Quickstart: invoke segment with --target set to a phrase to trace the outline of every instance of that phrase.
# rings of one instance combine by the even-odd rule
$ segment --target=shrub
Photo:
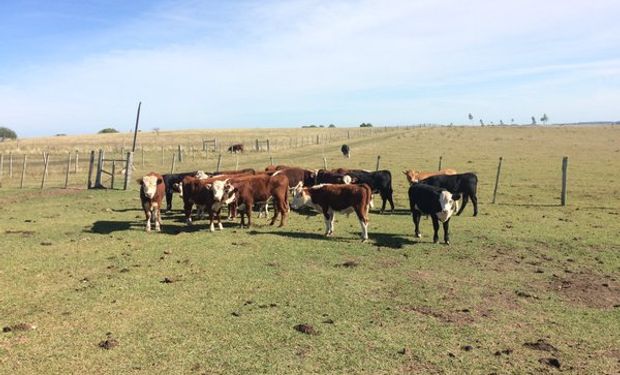
[[[113,128],[105,128],[101,130],[97,133],[99,134],[114,133],[118,133],[118,130],[117,130]]]
[[[0,127],[0,139],[4,140],[5,139],[17,139],[17,134],[12,130],[8,128],[4,127]]]

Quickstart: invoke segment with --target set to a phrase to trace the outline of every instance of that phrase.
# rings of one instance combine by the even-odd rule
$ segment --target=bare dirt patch
[[[604,309],[609,309],[614,307],[620,305],[620,283],[615,278],[608,276],[597,275],[588,271],[582,271],[578,273],[569,273],[562,276],[553,275],[552,279],[549,283],[548,288],[553,290],[565,300],[571,304],[583,307],[588,307]]]
[[[407,312],[414,312],[423,315],[432,317],[442,322],[446,323],[450,323],[458,325],[465,325],[473,323],[475,320],[473,315],[471,315],[469,309],[464,309],[453,311],[444,311],[426,306],[406,306],[401,309]]]

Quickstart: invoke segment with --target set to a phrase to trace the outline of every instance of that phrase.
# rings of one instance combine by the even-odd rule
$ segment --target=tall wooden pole
[[[140,101],[138,107],[137,112],[136,121],[135,125],[133,141],[132,148],[132,152],[135,152],[136,145],[136,141],[138,130],[139,121],[141,105],[141,103]]]
[[[65,180],[64,188],[66,189],[68,186],[69,175],[71,167],[72,153],[70,152],[68,152],[68,157],[66,169]]]
[[[42,180],[41,185],[41,190],[43,190],[45,185],[48,173],[48,167],[49,157],[49,153],[45,152],[44,152],[43,156],[44,162],[44,168]]]
[[[91,150],[89,161],[88,177],[87,184],[87,188],[89,189],[93,188],[92,176],[94,168],[95,155],[95,151]]]
[[[497,173],[496,177],[492,203],[495,204],[496,200],[496,196],[498,188],[498,184],[499,182],[503,157],[500,157],[498,166]]]
[[[22,169],[20,185],[20,189],[23,188],[24,179],[26,171],[27,161],[27,156],[25,153],[24,155]]]
[[[380,170],[379,169],[381,156],[379,154],[377,157],[376,167],[376,171]]]
[[[566,206],[567,191],[567,177],[568,161],[568,157],[564,156],[562,162],[562,187],[561,200],[561,204],[562,206]]]
[[[127,159],[125,167],[125,176],[123,190],[127,190],[128,188],[129,181],[131,178],[132,174],[132,170],[134,153],[132,152],[128,152],[127,155]]]

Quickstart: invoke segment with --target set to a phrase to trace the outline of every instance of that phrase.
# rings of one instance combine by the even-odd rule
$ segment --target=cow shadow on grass
[[[400,249],[407,245],[413,245],[419,242],[398,234],[390,233],[369,233],[370,239],[374,241],[375,245],[394,249]]]
[[[408,209],[399,208],[395,208],[393,212],[388,208],[383,212],[385,213],[380,213],[379,209],[375,206],[375,209],[371,209],[369,213],[383,216],[398,215],[411,215],[411,211]]]
[[[250,230],[247,234],[254,235],[275,235],[295,239],[308,239],[321,240],[330,239],[330,237],[327,237],[322,234],[313,233],[307,232],[280,231],[271,231],[259,232],[255,230]]]
[[[145,231],[145,221],[97,221],[92,224],[90,229],[85,230],[85,232],[101,234],[110,234],[114,232],[127,231],[132,230]],[[188,233],[202,231],[208,231],[209,227],[208,223],[202,223],[189,226],[166,225],[166,221],[161,224],[161,233],[171,235],[177,235],[181,233]],[[155,232],[155,227],[153,223],[152,227],[152,231]]]
[[[110,221],[105,220],[101,221],[95,221],[89,231],[89,232],[93,233],[102,234],[108,234],[119,231],[126,231],[137,227],[137,223],[128,221]]]

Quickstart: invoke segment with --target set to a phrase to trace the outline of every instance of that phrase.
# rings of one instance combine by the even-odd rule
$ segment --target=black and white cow
[[[455,194],[460,193],[462,196],[462,204],[457,214],[460,216],[470,197],[474,208],[473,216],[477,216],[478,212],[477,197],[477,187],[478,179],[475,173],[461,173],[463,174],[445,175],[438,175],[427,178],[419,182],[425,184],[443,188]]]
[[[422,215],[430,215],[432,220],[434,232],[433,242],[437,243],[439,239],[438,234],[440,220],[443,224],[444,234],[444,242],[449,245],[449,221],[453,213],[457,208],[457,201],[460,197],[459,194],[453,194],[445,189],[420,183],[410,185],[408,193],[410,202],[410,208],[412,215],[415,228],[415,236],[420,238],[419,223]]]
[[[165,211],[169,211],[172,210],[172,204],[173,194],[175,191],[173,187],[174,185],[179,183],[187,176],[193,176],[198,172],[193,171],[191,172],[178,173],[170,174],[164,174],[162,177],[165,187],[166,209]]]
[[[350,148],[347,144],[343,144],[341,147],[341,151],[344,157],[350,158],[351,153],[350,152]]]
[[[371,171],[373,172],[362,170],[349,170],[340,168],[333,172],[346,174],[352,178],[352,183],[359,184],[365,184],[369,185],[374,193],[379,193],[382,199],[382,206],[380,212],[382,213],[385,211],[386,203],[389,202],[391,207],[391,212],[394,212],[393,192],[392,185],[392,176],[390,170]]]

